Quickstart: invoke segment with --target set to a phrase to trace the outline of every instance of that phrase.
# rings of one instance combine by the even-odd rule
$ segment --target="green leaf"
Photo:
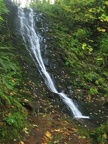
[[[2,66],[0,66],[2,70],[3,68],[5,72],[7,72],[7,68],[8,69],[3,60],[3,59],[0,58],[0,64]]]
[[[5,77],[2,78],[3,84],[5,84],[8,89],[12,90],[13,88],[13,87]]]
[[[5,100],[10,106],[11,103],[7,95],[5,95],[1,90],[0,92],[0,99],[3,100],[1,99]]]

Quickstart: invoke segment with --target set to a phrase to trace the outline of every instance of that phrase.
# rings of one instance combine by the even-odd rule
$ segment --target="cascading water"
[[[83,116],[82,114],[75,105],[73,101],[71,100],[73,99],[68,98],[66,94],[62,92],[59,93],[56,88],[53,82],[53,81],[50,76],[46,69],[41,55],[40,44],[40,37],[37,33],[35,29],[34,15],[34,13],[32,9],[28,9],[26,13],[23,8],[19,7],[18,10],[18,16],[20,24],[20,32],[22,36],[28,50],[33,59],[36,64],[37,66],[38,64],[38,69],[43,77],[47,86],[50,90],[51,91],[54,93],[58,94],[65,104],[69,107],[73,114],[74,118],[90,118],[87,116]]]

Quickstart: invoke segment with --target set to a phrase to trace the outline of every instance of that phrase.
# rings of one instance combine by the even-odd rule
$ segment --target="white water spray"
[[[36,32],[35,30],[35,26],[34,17],[33,19],[34,14],[32,9],[28,9],[27,12],[24,12],[24,9],[19,7],[18,10],[18,15],[20,23],[20,31],[26,45],[26,46],[29,50],[32,56],[34,61],[38,64],[38,68],[40,72],[44,79],[47,86],[50,90],[51,91],[54,93],[58,94],[65,104],[69,107],[73,114],[74,118],[78,118],[76,119],[83,118],[90,118],[87,116],[83,116],[82,114],[75,105],[73,101],[71,100],[73,99],[68,98],[66,94],[62,92],[59,93],[56,88],[53,82],[53,81],[50,76],[46,69],[41,55],[40,46],[40,38]]]
[[[32,1],[33,0],[10,0],[15,3],[21,7],[24,7],[22,8],[27,7],[28,7]],[[51,4],[55,4],[55,0],[46,0],[47,3]],[[42,4],[44,0],[40,0],[40,1]]]

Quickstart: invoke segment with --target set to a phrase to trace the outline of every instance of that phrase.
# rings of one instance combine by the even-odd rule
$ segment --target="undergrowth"
[[[11,144],[11,140],[20,140],[23,130],[23,129],[27,124],[27,123],[26,119],[27,115],[24,110],[24,109],[20,103],[20,99],[21,95],[19,93],[20,90],[17,88],[20,84],[22,80],[22,72],[21,68],[18,63],[17,60],[16,54],[13,52],[15,52],[15,48],[13,46],[11,38],[12,37],[9,31],[6,35],[6,33],[2,33],[2,35],[0,35],[1,42],[0,43],[0,143],[6,143],[10,142]]]

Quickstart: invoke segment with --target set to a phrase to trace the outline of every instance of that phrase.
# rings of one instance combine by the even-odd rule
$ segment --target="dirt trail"
[[[37,114],[39,115],[31,114],[30,113],[28,120],[29,118],[30,126],[29,130],[25,130],[25,137],[24,144],[91,144],[90,140],[83,135],[80,135],[78,127],[79,124],[78,121],[74,120],[65,114],[59,112],[53,108],[52,111],[45,113],[46,112]]]

